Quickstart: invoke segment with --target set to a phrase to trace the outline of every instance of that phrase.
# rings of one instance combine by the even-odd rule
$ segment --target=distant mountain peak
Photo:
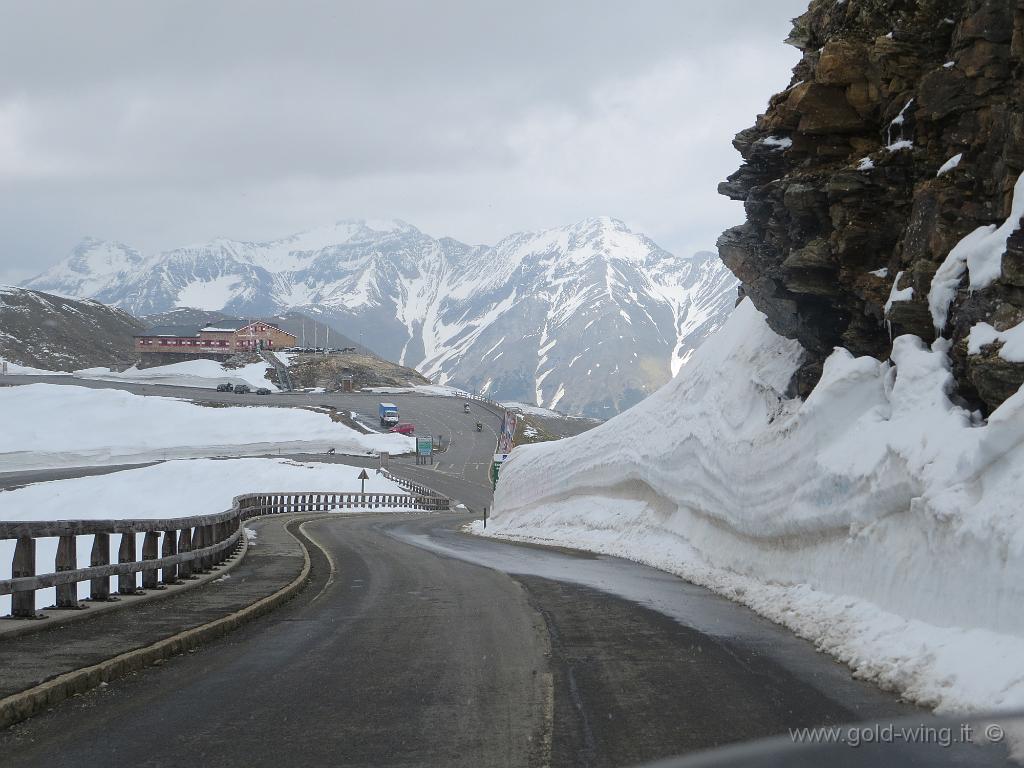
[[[98,241],[27,283],[32,288],[97,299],[145,316],[185,307],[244,316],[266,316],[295,309],[323,319],[379,353],[439,380],[482,391],[496,398],[534,403],[605,418],[643,398],[673,375],[699,342],[722,323],[735,301],[735,279],[716,258],[677,258],[615,217],[597,215],[562,227],[509,235],[493,246],[471,246],[451,238],[433,238],[399,219],[350,219],[264,243],[222,239],[144,257],[123,245]]]

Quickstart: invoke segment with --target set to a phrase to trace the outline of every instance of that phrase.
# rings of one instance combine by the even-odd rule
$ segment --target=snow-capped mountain
[[[546,231],[511,235],[494,246],[471,246],[449,238],[434,239],[402,221],[347,221],[280,240],[258,243],[222,240],[145,256],[120,244],[86,240],[67,259],[25,284],[30,287],[73,296],[88,296],[143,316],[183,306],[257,316],[296,308],[329,322],[384,356],[414,367],[436,380],[478,390],[498,399],[531,402],[573,413],[607,417],[635,403],[667,381],[703,339],[722,323],[734,305],[736,280],[713,253],[701,252],[690,258],[677,258],[615,219],[601,217]]]

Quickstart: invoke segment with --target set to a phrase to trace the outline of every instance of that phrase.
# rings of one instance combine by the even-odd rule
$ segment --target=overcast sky
[[[254,241],[282,236],[345,218],[401,218],[434,236],[450,236],[470,243],[492,243],[507,233],[567,224],[588,216],[613,215],[680,255],[711,248],[721,230],[742,220],[742,206],[719,197],[714,188],[740,161],[729,140],[736,131],[752,124],[772,93],[785,87],[797,52],[781,42],[808,0],[493,0],[278,2],[44,2],[0,5],[0,282],[16,282],[60,260],[84,236],[118,240],[148,252],[224,237]]]

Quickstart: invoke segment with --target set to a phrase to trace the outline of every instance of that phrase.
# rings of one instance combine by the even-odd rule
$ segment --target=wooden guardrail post
[[[137,548],[136,543],[135,534],[131,532],[126,532],[121,534],[121,539],[118,551],[118,563],[134,563],[136,560],[136,552]],[[136,593],[136,578],[135,573],[118,575],[118,592],[122,595],[132,595]]]
[[[149,531],[145,533],[142,548],[142,555],[143,561],[158,559],[159,547],[159,532],[155,531]],[[142,589],[156,589],[159,585],[159,577],[158,568],[144,566],[142,572]]]
[[[95,533],[90,556],[90,566],[101,566],[108,565],[110,561],[110,533]],[[90,579],[90,599],[94,601],[106,601],[110,599],[110,581],[108,577]]]
[[[35,576],[36,545],[35,539],[30,536],[22,536],[17,539],[15,549],[12,566],[12,578]],[[35,590],[22,590],[24,591],[13,592],[11,598],[12,616],[23,618],[31,618],[36,615],[35,606]]]
[[[208,547],[215,543],[215,524],[203,525],[203,548]],[[215,555],[207,555],[203,556],[204,570],[208,572],[213,570],[215,563]]]
[[[215,529],[216,533],[215,540],[218,543],[225,541],[229,536],[230,524],[227,520],[216,524]],[[222,564],[228,560],[231,555],[231,551],[225,547],[216,558],[218,564]]]
[[[55,572],[69,571],[77,569],[77,540],[75,535],[64,535],[59,538],[55,561]],[[56,594],[55,607],[62,609],[75,609],[82,607],[78,601],[77,590],[77,583],[62,584],[55,586]]]
[[[191,528],[186,527],[180,530],[178,541],[178,545],[179,555],[191,551],[192,532]],[[186,579],[193,579],[194,561],[185,561],[179,564],[178,570],[179,578]]]
[[[201,550],[205,545],[205,532],[206,526],[198,525],[193,528],[191,546],[191,550]],[[205,573],[209,571],[205,556],[196,558],[192,561],[193,567],[193,573]]]
[[[177,530],[166,530],[164,533],[161,551],[162,557],[170,557],[178,554],[177,539],[178,534]],[[162,568],[161,578],[163,585],[179,584],[178,573],[178,566],[173,564]]]

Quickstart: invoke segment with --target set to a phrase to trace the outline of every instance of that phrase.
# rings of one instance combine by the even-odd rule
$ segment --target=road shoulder
[[[0,728],[18,722],[66,698],[173,655],[183,653],[262,614],[293,596],[304,586],[310,567],[310,554],[295,528],[310,515],[273,517],[245,523],[257,533],[244,560],[235,568],[201,586],[163,600],[147,601],[88,620],[49,625],[39,631],[0,640],[0,664],[5,670],[0,686]]]

